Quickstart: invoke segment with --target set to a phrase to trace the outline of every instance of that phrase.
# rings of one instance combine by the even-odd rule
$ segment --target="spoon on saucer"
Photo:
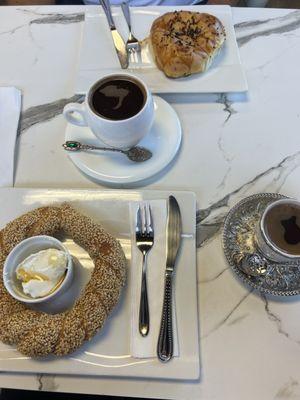
[[[73,152],[83,150],[83,151],[88,150],[95,150],[108,151],[119,152],[127,156],[130,161],[137,162],[142,162],[146,161],[152,157],[152,152],[144,147],[135,146],[127,150],[112,148],[100,147],[81,143],[77,141],[67,141],[62,145],[65,150]]]

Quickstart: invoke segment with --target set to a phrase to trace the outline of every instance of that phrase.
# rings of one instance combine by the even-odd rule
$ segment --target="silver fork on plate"
[[[129,36],[127,41],[126,44],[127,51],[132,54],[133,53],[140,52],[140,44],[138,40],[132,33],[130,10],[129,6],[127,2],[123,2],[121,5],[123,13],[127,23],[129,30]]]
[[[142,271],[141,294],[140,298],[139,319],[139,331],[142,336],[147,336],[150,327],[150,323],[149,310],[147,289],[146,270],[147,253],[150,251],[154,243],[154,233],[152,217],[150,205],[139,206],[137,211],[136,228],[136,243],[138,248],[142,253],[143,257],[142,266]]]

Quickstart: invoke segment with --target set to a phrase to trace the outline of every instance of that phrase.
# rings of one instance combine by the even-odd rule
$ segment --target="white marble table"
[[[300,59],[300,11],[261,9],[234,9],[233,14],[242,60],[246,69],[249,85],[248,95],[181,95],[163,96],[174,106],[182,121],[184,136],[181,152],[173,167],[145,187],[157,189],[185,189],[194,191],[197,195],[199,211],[198,232],[198,273],[201,359],[202,371],[199,381],[182,382],[83,377],[31,375],[0,373],[0,386],[17,388],[175,399],[216,399],[220,400],[285,399],[300,398],[300,297],[285,300],[265,298],[247,290],[234,276],[226,264],[221,250],[219,230],[227,210],[240,199],[249,194],[265,191],[279,192],[300,198],[300,137],[299,133],[300,117],[299,99],[300,95],[299,73]],[[65,122],[61,115],[63,105],[76,97],[73,89],[74,85],[78,44],[84,16],[84,7],[0,7],[0,85],[15,85],[23,90],[23,114],[17,150],[16,187],[59,187],[92,188],[98,186],[87,179],[70,163],[60,147],[64,137]]]

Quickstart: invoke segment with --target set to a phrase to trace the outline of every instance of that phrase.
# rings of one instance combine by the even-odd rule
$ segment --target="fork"
[[[129,35],[128,39],[126,43],[126,48],[128,52],[132,54],[133,53],[140,52],[140,44],[138,40],[132,33],[131,21],[130,14],[130,10],[129,6],[127,2],[123,2],[121,5],[123,13],[127,23],[129,30]]]
[[[139,314],[139,331],[141,335],[145,337],[148,334],[150,325],[149,311],[147,289],[146,272],[146,268],[147,254],[151,249],[154,243],[154,232],[151,211],[150,204],[147,205],[139,206],[137,211],[136,230],[136,243],[138,248],[142,253],[143,257],[142,266],[142,273],[141,292]]]

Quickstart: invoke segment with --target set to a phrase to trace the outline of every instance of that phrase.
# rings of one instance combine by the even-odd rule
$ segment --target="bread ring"
[[[102,327],[109,314],[118,301],[126,279],[126,260],[119,242],[108,233],[99,225],[95,223],[88,217],[81,214],[66,203],[59,206],[51,206],[39,208],[25,214],[7,224],[0,232],[0,270],[1,274],[0,285],[0,340],[11,345],[17,345],[17,349],[26,356],[37,357],[54,354],[59,356],[69,354],[81,346],[84,341],[92,338]],[[71,310],[53,315],[34,311],[8,294],[4,286],[2,273],[5,260],[11,250],[21,241],[31,236],[38,235],[49,235],[53,236],[60,231],[70,235],[76,243],[84,247],[94,262],[95,267],[90,280]]]
[[[214,16],[209,14],[189,11],[177,11],[166,13],[155,20],[152,25],[150,33],[150,42],[157,66],[164,72],[166,76],[173,78],[177,78],[200,72],[206,71],[209,67],[213,59],[217,55],[225,40],[226,36],[224,27],[220,21]]]

